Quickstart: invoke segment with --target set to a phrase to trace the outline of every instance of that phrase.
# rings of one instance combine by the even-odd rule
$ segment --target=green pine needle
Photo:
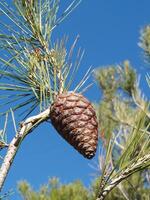
[[[52,45],[51,38],[53,29],[59,25],[76,7],[80,4],[81,0],[74,0],[59,17],[58,12],[60,1],[58,0],[40,0],[36,1],[14,0],[15,8],[13,5],[9,6],[5,1],[0,1],[0,6],[1,16],[0,23],[3,27],[0,31],[0,44],[1,50],[0,65],[1,63],[0,72],[1,81],[0,86],[1,93],[0,98],[2,107],[13,103],[12,111],[25,107],[27,111],[27,115],[37,107],[41,111],[50,106],[57,94],[68,91],[73,83],[80,65],[84,52],[78,51],[75,62],[72,62],[73,52],[79,37],[77,37],[70,50],[67,54],[66,45],[67,39],[58,40]],[[83,86],[89,77],[90,75],[90,68],[88,71],[80,82],[76,87],[74,91],[79,91]],[[4,21],[2,17],[7,17],[9,21]],[[30,104],[30,110],[26,107]],[[3,102],[5,98],[7,101]]]

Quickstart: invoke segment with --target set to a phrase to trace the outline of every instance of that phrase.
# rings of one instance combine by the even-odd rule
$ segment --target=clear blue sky
[[[83,0],[79,7],[60,25],[54,30],[54,38],[61,38],[64,34],[69,35],[69,40],[71,44],[78,33],[80,35],[80,39],[78,45],[85,49],[85,55],[82,62],[80,70],[79,77],[87,70],[89,66],[97,67],[112,64],[119,64],[128,58],[139,73],[142,73],[142,87],[145,87],[144,78],[144,70],[147,68],[143,62],[142,52],[138,45],[140,29],[146,24],[150,23],[150,0],[128,0],[124,1],[116,0]],[[43,184],[47,182],[50,177],[59,177],[62,183],[67,183],[79,179],[83,181],[86,186],[88,186],[94,177],[92,176],[97,172],[89,166],[97,164],[97,156],[91,161],[85,159],[79,154],[61,138],[51,126],[50,124],[43,124],[38,128],[29,136],[24,141],[16,157],[6,181],[5,186],[5,191],[11,188],[15,190],[17,182],[20,180],[27,180],[36,190]],[[98,101],[100,97],[98,88],[95,86],[85,94],[91,101]],[[65,8],[72,0],[61,0],[61,9]],[[11,198],[11,200],[20,200],[16,192]],[[11,136],[11,127],[8,132]]]

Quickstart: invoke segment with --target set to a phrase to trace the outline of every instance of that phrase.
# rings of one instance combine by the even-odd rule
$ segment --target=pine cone
[[[52,104],[51,109],[50,116],[51,122],[52,124],[61,136],[70,144],[80,153],[85,157],[89,159],[91,159],[95,154],[97,146],[98,140],[98,124],[96,119],[96,115],[92,105],[91,104],[83,95],[76,93],[72,92],[68,92],[63,94],[58,95],[54,103]]]

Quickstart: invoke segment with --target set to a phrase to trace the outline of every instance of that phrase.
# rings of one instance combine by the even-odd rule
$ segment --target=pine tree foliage
[[[149,61],[150,55],[150,25],[145,26],[142,30],[141,33],[141,35],[139,45],[144,51],[146,57]]]
[[[0,32],[0,44],[1,50],[0,63],[0,76],[1,80],[0,87],[0,107],[5,110],[1,114],[6,114],[3,130],[0,130],[0,148],[8,147],[8,152],[10,155],[9,163],[6,156],[5,161],[1,168],[4,175],[0,177],[2,186],[9,169],[20,143],[30,131],[48,117],[49,113],[43,116],[43,111],[51,105],[59,94],[69,90],[75,77],[81,61],[83,54],[79,49],[75,63],[72,63],[73,50],[78,40],[78,36],[75,40],[68,53],[66,49],[66,37],[53,43],[52,40],[52,32],[73,10],[82,0],[74,0],[66,9],[60,17],[58,11],[60,0],[14,0],[15,7],[7,5],[7,1],[2,0],[0,3],[0,23],[1,27]],[[107,199],[143,199],[147,200],[149,197],[147,185],[150,183],[148,169],[150,165],[150,144],[149,140],[150,134],[150,112],[149,99],[143,96],[140,90],[137,75],[128,61],[125,61],[122,65],[114,66],[108,66],[103,68],[97,69],[95,75],[103,94],[100,103],[95,106],[97,110],[97,115],[100,126],[100,137],[101,141],[99,161],[101,172],[100,180],[94,183],[88,191],[80,182],[77,182],[66,185],[61,184],[55,179],[51,180],[47,185],[42,187],[39,192],[35,192],[28,183],[24,182],[20,183],[19,188],[23,199],[36,200],[48,199],[63,200],[67,199],[78,200],[94,200],[98,195],[98,200]],[[26,121],[20,126],[21,134],[17,132],[13,111],[24,108],[23,113],[26,117],[36,108],[40,109],[40,114]],[[143,30],[141,36],[140,45],[143,49],[147,59],[149,59],[150,53],[150,28],[148,24]],[[13,153],[7,143],[6,128],[8,116],[7,112],[11,112],[12,117],[16,134],[11,143],[14,148]],[[79,91],[89,77],[90,73],[90,68],[83,78],[74,89],[74,92]],[[146,79],[150,87],[150,77],[148,73]],[[4,169],[7,162],[8,170]],[[8,105],[13,105],[11,110]]]
[[[101,103],[97,107],[98,112],[97,113],[99,119],[100,127],[100,135],[103,145],[103,147],[106,157],[102,159],[105,160],[101,165],[102,173],[100,187],[102,194],[106,187],[106,192],[117,185],[122,188],[122,194],[127,197],[123,183],[119,184],[120,182],[127,178],[134,173],[150,166],[149,153],[150,148],[149,137],[150,136],[149,129],[150,124],[149,115],[149,103],[147,99],[142,96],[137,82],[137,76],[135,72],[128,61],[124,61],[123,65],[117,66],[110,66],[106,68],[101,68],[97,70],[95,74],[103,93],[103,97]],[[143,174],[140,174],[140,178],[142,178]],[[141,160],[145,157],[145,160]],[[129,174],[126,178],[126,174]],[[105,155],[100,155],[103,157]]]
[[[73,54],[73,50],[79,37],[77,37],[68,53],[65,46],[68,38],[61,39],[55,42],[52,42],[52,31],[77,7],[81,0],[74,0],[66,9],[61,16],[58,16],[58,10],[60,2],[59,0],[40,0],[38,1],[14,0],[15,9],[12,4],[10,7],[4,0],[0,2],[1,19],[0,44],[1,50],[3,54],[0,58],[0,75],[2,80],[0,84],[1,96],[0,94],[1,108],[9,104],[14,105],[12,108],[14,111],[18,109],[26,106],[25,113],[30,114],[37,106],[41,111],[46,108],[53,102],[56,95],[58,93],[69,90],[72,82],[80,64],[83,54],[80,49],[77,55],[75,63],[72,63],[71,59]],[[87,73],[75,90],[79,89],[88,77],[88,73]],[[8,17],[4,22],[4,18]]]
[[[150,61],[150,25],[145,26],[143,29],[142,28],[140,39],[139,46],[143,49],[144,53],[144,55],[146,58],[146,60],[149,67]],[[146,79],[149,87],[150,87],[150,79],[149,70],[147,73]]]
[[[39,191],[34,191],[29,184],[25,182],[21,182],[19,185],[19,190],[23,198],[23,199],[34,200],[64,200],[68,199],[73,200],[91,200],[93,199],[89,196],[88,191],[83,185],[80,181],[76,181],[76,182],[65,185],[66,184],[61,184],[58,179],[54,178],[50,180],[48,184],[41,187]]]
[[[139,162],[139,160],[144,158],[147,155],[149,155],[150,146],[149,139],[150,134],[149,131],[150,124],[149,123],[149,119],[148,100],[142,96],[137,81],[137,74],[128,61],[125,61],[122,65],[105,67],[96,70],[96,78],[103,93],[100,103],[96,105],[98,118],[100,123],[100,136],[101,142],[99,159],[99,163],[101,171],[101,178],[94,181],[89,189],[83,187],[77,190],[81,189],[84,191],[79,194],[86,192],[86,196],[82,195],[78,196],[78,191],[73,197],[73,191],[70,195],[69,198],[73,200],[83,199],[88,200],[95,200],[101,188],[101,193],[119,177],[123,176],[115,185],[107,195],[105,199],[109,200],[141,199],[149,200],[149,189],[150,184],[148,167],[150,164],[150,159]],[[30,195],[29,200],[40,199],[41,189],[37,192],[30,187],[26,182],[19,183],[19,190],[21,193],[23,199],[27,198],[26,194]],[[53,199],[67,199],[68,191],[66,188],[70,188],[70,184],[68,185],[59,185]],[[44,198],[52,199],[53,189],[51,186],[49,192]],[[28,192],[22,189],[28,185]],[[72,187],[76,188],[76,183],[72,183]],[[138,106],[142,104],[142,108]],[[61,192],[63,188],[64,193]],[[125,176],[127,172],[128,176]],[[34,195],[34,197],[30,197]]]
[[[42,122],[51,120],[52,124],[60,134],[66,140],[83,155],[87,158],[92,158],[95,154],[97,146],[98,136],[98,132],[96,115],[92,104],[78,92],[82,89],[86,90],[89,86],[82,88],[90,75],[90,67],[81,80],[72,91],[70,91],[82,58],[83,53],[80,49],[74,57],[74,49],[78,40],[79,36],[76,38],[69,51],[67,51],[66,46],[67,39],[65,38],[52,42],[52,31],[80,4],[81,0],[73,0],[62,14],[58,13],[58,9],[60,4],[60,0],[15,0],[11,3],[4,0],[0,2],[0,12],[1,16],[0,23],[1,24],[0,37],[1,54],[0,59],[0,76],[1,80],[0,85],[0,108],[2,109],[0,116],[6,115],[6,119],[4,124],[7,123],[7,116],[10,111],[15,131],[15,135],[8,145],[5,135],[5,125],[4,126],[4,130],[0,132],[1,139],[0,148],[8,147],[6,154],[2,161],[0,168],[0,190],[1,190],[16,153],[25,137],[30,133]],[[23,111],[20,116],[24,115],[24,121],[16,125],[14,112],[19,109]],[[38,114],[34,116],[26,118],[32,112],[34,111],[38,109]],[[79,117],[82,113],[82,119],[77,121],[73,117]],[[94,137],[90,137],[89,131],[94,132]],[[71,112],[72,119],[66,119]],[[89,121],[89,125],[85,131],[85,126]],[[64,103],[58,101],[63,97]],[[70,139],[67,140],[69,134]],[[65,110],[66,106],[68,110]]]
[[[56,178],[51,178],[48,183],[44,185],[38,190],[37,191],[33,189],[31,185],[25,181],[20,182],[18,186],[18,189],[22,200],[27,200],[25,199],[32,200],[83,200],[95,200],[98,189],[99,182],[100,181],[96,180],[91,184],[89,188],[86,188],[80,181],[76,181],[68,184],[63,184]],[[129,195],[129,199],[136,199],[149,200],[149,189],[144,187],[143,180],[137,173],[137,177],[136,175],[130,178],[132,178],[134,182],[134,188],[130,185],[128,181],[124,182],[124,184],[126,187],[126,191]],[[121,191],[117,188],[115,188],[111,193],[111,194],[107,196],[106,200],[125,200],[124,196],[123,196]],[[137,190],[134,193],[133,190]]]

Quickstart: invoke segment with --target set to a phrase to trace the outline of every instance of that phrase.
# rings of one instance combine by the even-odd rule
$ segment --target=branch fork
[[[25,120],[25,121],[20,124],[20,128],[15,136],[10,143],[8,147],[8,149],[5,157],[4,158],[2,166],[0,168],[0,191],[1,191],[6,178],[9,171],[12,163],[18,150],[21,143],[26,136],[27,135],[37,126],[44,121],[45,121],[49,118],[50,114],[50,107],[46,109],[46,110],[35,116],[30,117]]]

